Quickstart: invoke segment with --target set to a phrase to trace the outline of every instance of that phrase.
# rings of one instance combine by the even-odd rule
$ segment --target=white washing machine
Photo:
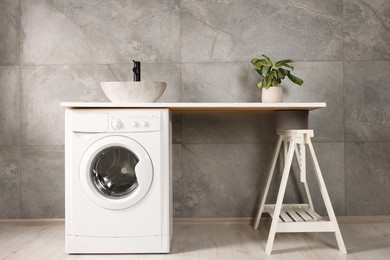
[[[65,119],[65,227],[65,252],[73,253],[169,253],[172,230],[171,162],[170,119],[168,109],[67,109]]]

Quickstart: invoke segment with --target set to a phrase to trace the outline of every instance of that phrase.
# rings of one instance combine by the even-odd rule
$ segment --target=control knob
[[[120,119],[116,119],[112,121],[111,124],[112,129],[116,130],[120,130],[124,126],[122,121]]]

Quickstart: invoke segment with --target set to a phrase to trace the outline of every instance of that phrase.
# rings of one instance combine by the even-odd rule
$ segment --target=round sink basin
[[[102,82],[101,85],[102,90],[110,101],[116,103],[140,103],[155,102],[160,98],[164,91],[166,87],[166,82]]]

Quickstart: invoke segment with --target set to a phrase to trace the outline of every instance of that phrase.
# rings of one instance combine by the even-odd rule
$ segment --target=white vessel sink
[[[141,103],[154,102],[158,100],[163,93],[166,87],[166,82],[102,82],[101,87],[107,97],[111,102],[118,103]]]

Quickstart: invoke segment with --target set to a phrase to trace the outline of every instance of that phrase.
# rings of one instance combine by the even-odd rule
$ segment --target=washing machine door
[[[98,205],[105,208],[117,210],[127,208],[133,206],[144,198],[148,192],[151,186],[153,178],[153,168],[151,158],[145,149],[137,142],[129,137],[121,136],[109,136],[99,140],[89,147],[81,159],[79,175],[81,184],[84,191],[88,198]]]

